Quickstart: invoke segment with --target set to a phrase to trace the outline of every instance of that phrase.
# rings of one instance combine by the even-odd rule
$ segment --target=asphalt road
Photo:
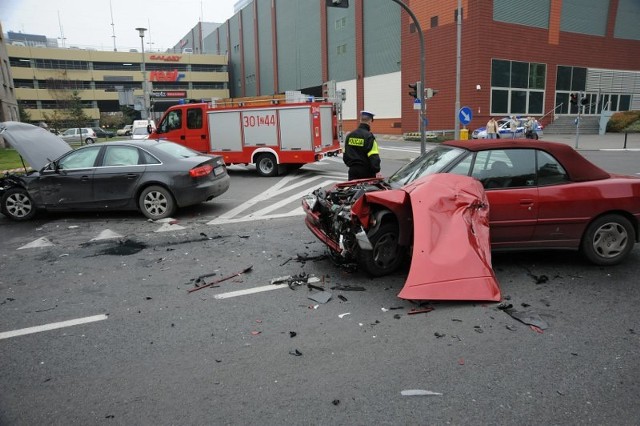
[[[344,166],[334,159],[281,178],[258,178],[250,168],[232,167],[232,188],[218,200],[179,212],[175,222],[153,223],[134,213],[44,215],[24,225],[0,219],[0,424],[427,424],[637,424],[640,408],[636,400],[640,390],[638,343],[640,248],[636,247],[627,263],[607,268],[591,266],[576,254],[563,252],[495,254],[492,262],[505,300],[517,310],[539,315],[548,326],[541,334],[498,309],[498,304],[460,303],[415,304],[396,298],[406,276],[406,268],[393,276],[376,279],[334,265],[305,226],[299,211],[299,193],[346,177]],[[333,297],[325,305],[312,300],[307,286],[273,286],[273,277],[312,273]],[[419,152],[418,145],[383,143],[383,173],[388,174]],[[626,170],[631,155],[590,152],[599,164]],[[195,277],[211,273],[210,281],[231,277],[215,286],[189,293]],[[403,396],[405,390],[431,391],[435,395]],[[36,326],[61,327],[49,330],[42,327],[24,335],[12,335]],[[330,289],[337,286],[362,287],[362,291]],[[412,309],[434,308],[428,312],[411,314]],[[71,320],[86,323],[75,325],[59,324]]]

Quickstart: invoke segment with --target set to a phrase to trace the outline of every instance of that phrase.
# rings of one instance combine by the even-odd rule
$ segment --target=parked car
[[[122,129],[118,129],[116,132],[116,136],[130,136],[131,134],[132,125],[125,125]]]
[[[510,117],[507,117],[496,120],[498,124],[498,129],[497,138],[512,138],[512,133],[510,129]],[[518,123],[516,134],[516,138],[521,138],[525,137],[525,127],[526,117],[517,117]],[[471,135],[472,139],[487,139],[486,126],[474,130]],[[535,131],[532,137],[537,140],[543,137],[543,126],[535,119]]]
[[[13,174],[0,178],[0,211],[10,219],[21,221],[30,219],[36,214],[36,210],[139,210],[148,218],[159,219],[171,216],[177,208],[208,201],[224,193],[229,187],[230,180],[222,156],[206,156],[172,142],[140,141],[113,141],[87,146],[74,150],[65,142],[51,133],[32,125],[14,122],[0,123],[2,134],[35,171],[20,175]]]
[[[78,142],[82,144],[93,144],[97,138],[97,136],[94,130],[90,128],[69,128],[63,132],[60,136],[64,141],[69,142]]]
[[[108,131],[100,127],[92,127],[92,129],[95,133],[98,138],[111,138],[115,136],[114,132],[110,131]]]
[[[433,148],[385,179],[356,180],[316,190],[302,200],[308,228],[335,254],[348,261],[357,262],[365,271],[374,276],[386,275],[397,269],[406,255],[424,249],[425,239],[413,239],[414,235],[422,235],[439,213],[436,208],[429,209],[417,195],[422,185],[429,191],[428,175],[444,173],[468,176],[481,182],[488,200],[491,249],[565,249],[578,250],[591,262],[598,265],[614,265],[626,259],[639,238],[640,216],[640,177],[609,173],[590,162],[567,144],[531,140],[487,139],[471,144],[466,141],[450,141]],[[441,247],[442,251],[460,250],[453,246]],[[437,250],[428,249],[436,256]],[[436,234],[432,242],[438,242]]]

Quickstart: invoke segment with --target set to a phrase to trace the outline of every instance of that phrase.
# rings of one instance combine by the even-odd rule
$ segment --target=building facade
[[[604,109],[617,111],[640,108],[640,2],[632,0],[462,0],[460,80],[459,104],[474,111],[470,128],[484,125],[490,116],[533,115],[547,123],[553,115],[598,114]],[[418,115],[407,87],[420,79],[420,44],[415,25],[399,5],[390,0],[350,0],[348,8],[328,8],[323,0],[252,0],[203,40],[203,51],[229,56],[229,88],[232,97],[267,95],[294,89],[320,97],[323,81],[336,80],[339,89],[346,89],[347,97],[344,107],[344,118],[355,121],[359,110],[366,109],[376,112],[374,130],[379,133],[401,133],[419,129]],[[424,34],[426,73],[425,87],[436,89],[438,94],[427,101],[427,129],[454,129],[457,113],[456,100],[458,1],[405,0],[417,18]],[[571,103],[571,94],[577,94],[584,103]]]
[[[19,104],[29,113],[32,121],[46,121],[46,117],[60,108],[60,101],[75,91],[81,97],[84,111],[93,121],[99,121],[100,113],[120,111],[121,102],[131,104],[137,108],[143,96],[143,63],[150,83],[151,107],[152,116],[157,119],[167,107],[185,99],[208,100],[229,97],[227,63],[226,55],[200,55],[147,52],[143,54],[135,52],[116,52],[76,49],[67,49],[6,45],[8,60],[12,71],[15,94]]]
[[[0,122],[5,121],[19,121],[19,112],[11,68],[1,25],[0,26],[0,110]]]

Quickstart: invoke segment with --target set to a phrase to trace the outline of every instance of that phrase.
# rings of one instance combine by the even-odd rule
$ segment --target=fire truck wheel
[[[265,177],[273,177],[278,175],[278,165],[276,159],[274,155],[269,153],[265,153],[259,155],[256,160],[256,169],[259,175]]]

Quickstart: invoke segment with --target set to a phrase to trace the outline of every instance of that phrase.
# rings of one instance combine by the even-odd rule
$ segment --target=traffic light
[[[425,98],[428,99],[432,98],[434,96],[439,92],[437,89],[427,88],[425,90]]]
[[[329,7],[334,7],[347,8],[349,7],[348,0],[326,0],[326,6]]]
[[[571,93],[570,96],[570,103],[573,105],[577,105],[577,94],[573,93]]]
[[[583,93],[580,101],[581,105],[587,105],[589,102],[589,98],[585,95]]]
[[[422,91],[422,83],[421,81],[417,81],[416,83],[407,85],[409,86],[411,90],[409,93],[409,95],[416,99],[421,99],[420,93],[421,95]]]

